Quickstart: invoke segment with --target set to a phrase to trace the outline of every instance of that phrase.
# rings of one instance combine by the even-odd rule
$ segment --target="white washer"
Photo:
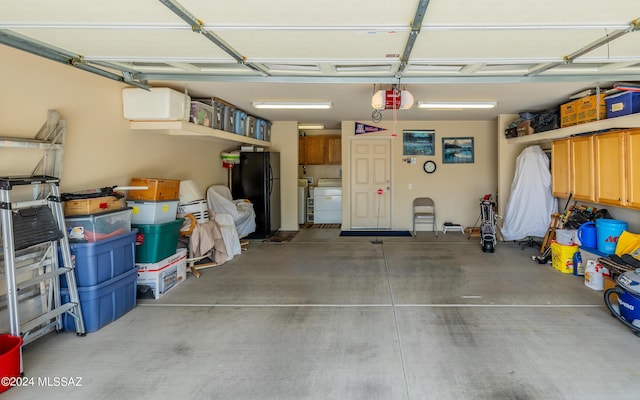
[[[342,213],[342,196],[341,179],[318,179],[318,186],[314,190],[314,223],[341,223]]]

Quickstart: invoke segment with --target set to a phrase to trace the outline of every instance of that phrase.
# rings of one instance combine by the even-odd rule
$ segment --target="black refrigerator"
[[[240,152],[240,163],[232,168],[232,194],[234,199],[247,199],[253,203],[256,216],[256,231],[248,236],[248,238],[265,238],[271,235],[280,228],[281,221],[280,204],[280,153],[274,152]]]

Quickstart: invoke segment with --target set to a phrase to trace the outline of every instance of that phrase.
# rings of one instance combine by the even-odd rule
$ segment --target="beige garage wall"
[[[397,136],[392,142],[392,229],[412,229],[412,214],[411,205],[413,198],[423,196],[432,197],[436,204],[439,231],[443,222],[447,221],[467,226],[473,226],[479,215],[479,199],[485,194],[491,193],[495,196],[497,188],[497,121],[409,121],[397,123],[395,129]],[[403,163],[402,130],[435,129],[435,156],[416,156],[416,164]],[[442,164],[442,137],[474,137],[475,159],[474,164]],[[343,228],[350,228],[349,189],[350,163],[350,142],[358,139],[359,135],[354,134],[355,120],[342,123],[343,199]],[[365,134],[361,136],[377,136],[388,137],[395,130],[392,121],[383,121],[378,123],[362,122],[388,130],[382,132]],[[426,174],[422,167],[424,162],[430,159],[437,163],[437,171],[432,174]],[[429,225],[420,225],[419,230],[431,230]]]
[[[131,177],[136,176],[194,180],[203,192],[210,184],[217,183],[227,184],[227,171],[222,167],[219,155],[223,151],[238,148],[236,144],[223,144],[175,137],[149,132],[138,132],[129,130],[129,122],[122,117],[121,89],[126,85],[4,46],[0,46],[0,57],[3,61],[0,77],[0,136],[28,138],[33,137],[45,121],[48,110],[57,110],[67,121],[67,127],[61,191],[73,191],[103,186],[126,185]],[[12,149],[0,149],[0,175],[29,174],[40,156],[27,151]]]

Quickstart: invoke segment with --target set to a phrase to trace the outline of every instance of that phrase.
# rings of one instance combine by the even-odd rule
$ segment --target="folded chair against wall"
[[[254,232],[256,228],[256,216],[252,203],[244,199],[233,199],[230,191],[228,187],[223,185],[212,185],[207,190],[207,201],[209,209],[218,214],[229,214],[232,218],[237,231],[238,237],[242,238]]]
[[[421,223],[432,224],[432,230],[435,234],[436,238],[438,236],[437,229],[435,206],[434,202],[431,198],[427,197],[420,197],[414,199],[412,208],[413,212],[413,232],[414,238],[416,235],[416,224]]]

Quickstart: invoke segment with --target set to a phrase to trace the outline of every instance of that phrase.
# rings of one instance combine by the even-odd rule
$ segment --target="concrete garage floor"
[[[338,229],[304,229],[290,242],[250,242],[249,251],[220,267],[204,270],[200,279],[192,277],[157,301],[140,300],[136,309],[83,339],[71,333],[52,334],[24,347],[25,377],[82,377],[82,387],[14,387],[4,394],[2,399],[334,399],[397,400],[438,399],[638,399],[640,391],[640,339],[610,315],[602,302],[602,294],[585,287],[581,278],[563,274],[529,259],[538,249],[520,249],[517,243],[499,243],[494,254],[483,253],[477,240],[456,232],[436,237],[423,231],[415,238],[380,238],[354,237],[340,238]]]

